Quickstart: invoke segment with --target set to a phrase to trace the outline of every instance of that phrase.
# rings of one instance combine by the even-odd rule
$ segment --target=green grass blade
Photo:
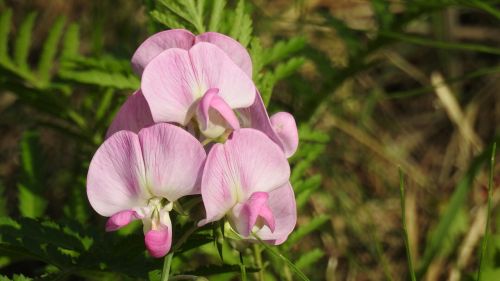
[[[479,265],[478,270],[477,281],[481,280],[482,270],[484,257],[486,250],[488,242],[489,235],[490,221],[492,205],[493,187],[492,189],[493,182],[493,178],[495,162],[496,148],[496,142],[495,142],[492,149],[490,161],[490,165],[488,185],[487,213],[487,215],[484,236],[481,248]]]
[[[500,10],[498,9],[497,9],[486,1],[472,1],[472,3],[470,3],[470,6],[481,10],[493,16],[498,20],[500,20]]]
[[[430,47],[441,49],[463,51],[467,51],[500,55],[500,48],[497,48],[483,45],[466,43],[457,43],[451,42],[439,41],[432,39],[428,39],[421,36],[412,35],[385,31],[381,31],[380,35],[384,37],[397,40],[403,42]]]
[[[324,224],[329,221],[330,217],[331,216],[325,215],[321,215],[319,216],[314,218],[307,224],[298,228],[289,236],[285,245],[284,244],[284,248],[288,249],[289,248],[293,245],[297,243],[303,238],[310,233],[320,228]]]
[[[300,269],[304,269],[310,266],[315,263],[325,255],[325,254],[321,249],[317,248],[313,249],[315,250],[310,251],[303,255],[296,261],[295,265]]]
[[[306,281],[310,281],[310,279],[296,266],[289,260],[284,256],[275,248],[271,247],[268,245],[257,236],[254,233],[253,235],[267,251],[287,264],[290,269],[300,278],[300,280]]]
[[[416,281],[415,271],[414,270],[412,257],[409,243],[409,239],[408,234],[406,222],[406,212],[405,199],[404,180],[404,176],[402,171],[400,167],[399,169],[400,191],[400,197],[402,216],[402,223],[404,235],[404,239],[405,245],[408,264],[410,276],[412,281]]]
[[[475,177],[480,170],[482,166],[487,160],[490,154],[490,150],[485,150],[473,160],[466,173],[458,183],[456,188],[452,195],[447,207],[443,214],[439,220],[435,230],[429,239],[428,243],[424,251],[421,263],[417,272],[417,279],[421,279],[425,274],[429,266],[436,255],[441,250],[441,246],[446,238],[451,225],[458,215],[460,208],[462,208],[466,201],[473,181]]]
[[[44,44],[39,63],[38,68],[38,73],[40,78],[43,83],[49,82],[54,59],[56,55],[58,47],[59,42],[62,35],[65,21],[65,17],[59,17],[56,21],[52,27]]]
[[[28,69],[28,58],[32,32],[33,27],[36,17],[36,12],[31,12],[22,23],[19,29],[19,33],[18,34],[15,42],[14,57],[14,61],[21,69],[26,70]]]
[[[7,9],[0,14],[0,62],[3,63],[9,63],[8,48],[8,39],[11,23],[12,15],[12,11],[11,9]]]

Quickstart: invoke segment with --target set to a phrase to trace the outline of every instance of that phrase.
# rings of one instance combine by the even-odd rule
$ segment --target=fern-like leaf
[[[29,69],[28,62],[29,49],[30,47],[32,30],[36,17],[36,12],[31,12],[22,23],[19,30],[15,43],[14,56],[14,61],[22,70],[26,71]]]
[[[59,42],[62,35],[65,21],[65,17],[59,17],[56,21],[52,27],[48,35],[43,47],[38,66],[38,73],[39,77],[43,83],[47,84],[49,82],[51,75],[51,71],[53,64],[53,62],[57,52]]]
[[[8,48],[8,39],[10,30],[12,14],[12,9],[8,9],[6,10],[0,14],[0,62],[5,64],[9,63]]]
[[[212,4],[212,9],[209,24],[208,31],[215,31],[213,32],[219,31],[219,27],[221,22],[224,9],[226,2],[225,0],[214,0]]]

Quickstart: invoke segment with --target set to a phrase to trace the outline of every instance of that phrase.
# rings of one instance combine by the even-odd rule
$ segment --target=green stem
[[[404,235],[404,240],[405,244],[408,263],[410,275],[411,275],[411,279],[412,281],[416,281],[415,271],[414,271],[411,253],[407,228],[406,221],[406,213],[405,200],[404,179],[403,173],[400,167],[399,169],[400,187],[400,197],[402,213],[402,220]]]
[[[261,250],[258,244],[254,244],[253,247],[255,259],[256,263],[259,268],[258,277],[260,281],[264,281],[264,269],[262,261]]]
[[[490,222],[492,204],[491,200],[493,195],[493,191],[492,187],[493,183],[493,176],[495,163],[496,145],[496,141],[493,145],[491,157],[490,162],[490,167],[488,184],[488,188],[487,193],[488,191],[487,202],[487,215],[484,236],[482,243],[480,258],[477,279],[477,281],[481,280],[483,261],[487,246],[488,238],[488,234]]]
[[[187,240],[191,234],[193,234],[198,228],[198,227],[195,223],[192,227],[185,232],[173,247],[173,251],[175,251],[179,249]]]
[[[162,273],[161,281],[168,281],[169,279],[170,270],[172,258],[173,258],[174,251],[171,251],[165,256]]]

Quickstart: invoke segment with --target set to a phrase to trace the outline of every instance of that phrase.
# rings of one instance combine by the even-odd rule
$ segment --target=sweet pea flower
[[[236,128],[240,127],[257,129],[263,132],[281,147],[287,157],[293,156],[298,145],[298,136],[296,124],[292,115],[282,112],[277,113],[269,118],[260,94],[256,91],[254,100],[250,107],[235,109],[236,116],[227,108],[218,96],[216,89],[210,89],[205,97],[203,105],[199,102],[199,108],[190,111],[191,115],[195,112],[206,134],[213,137],[225,131],[225,127]],[[132,64],[134,71],[141,76],[147,65],[165,50],[175,48],[189,50],[195,45],[202,42],[210,43],[216,46],[228,56],[248,77],[252,77],[252,64],[250,56],[244,47],[231,37],[215,32],[208,32],[196,36],[187,30],[179,29],[174,29],[157,33],[146,39],[135,52],[132,58]],[[117,114],[108,131],[106,137],[120,130],[129,130],[137,133],[141,128],[154,124],[155,120],[166,121],[170,119],[157,118],[154,120],[147,101],[140,90],[130,96]],[[214,126],[214,122],[209,122],[209,115],[213,117],[220,126]],[[161,107],[161,101],[156,101],[154,107]],[[206,131],[210,125],[211,133]],[[160,113],[165,109],[161,108]],[[222,119],[226,118],[227,122]]]
[[[211,139],[219,137],[228,129],[235,130],[240,128],[238,119],[233,110],[239,108],[251,107],[255,99],[255,88],[252,81],[221,49],[210,43],[202,42],[194,45],[191,49],[187,50],[176,48],[171,48],[164,51],[149,62],[143,72],[141,86],[144,96],[148,103],[155,122],[173,122],[187,127],[193,121],[203,135]]]
[[[140,130],[137,134],[130,131],[119,131],[109,137],[99,148],[91,161],[87,177],[87,195],[90,203],[96,212],[103,216],[110,217],[106,224],[106,231],[114,231],[137,219],[141,219],[144,225],[145,243],[148,252],[154,257],[162,257],[170,250],[172,241],[172,226],[169,214],[173,207],[173,203],[181,197],[200,193],[199,178],[206,156],[205,152],[199,141],[187,132],[176,126],[164,123],[160,123]]]
[[[155,124],[150,110],[146,100],[140,89],[131,95],[122,106],[116,115],[113,121],[107,131],[106,135],[106,139],[110,137],[113,134],[119,131],[124,130],[130,131],[135,133],[139,132],[143,128],[145,128]]]
[[[138,75],[142,75],[145,68],[151,61],[165,50],[173,48],[188,50],[192,48],[195,44],[203,42],[209,43],[214,45],[227,55],[250,79],[252,75],[252,65],[250,56],[244,47],[234,39],[223,34],[212,32],[207,32],[196,36],[187,30],[181,29],[173,29],[156,33],[148,38],[141,44],[132,57],[132,65],[133,69]],[[149,126],[155,123],[151,111],[142,91],[138,90],[132,95],[128,99],[116,115],[106,134],[106,138],[121,130],[128,130],[134,132],[138,132],[141,128]],[[208,103],[209,116],[211,112],[208,100],[212,100],[216,107],[221,108],[221,103],[219,98],[214,98],[215,88],[211,95],[205,99],[205,107]],[[237,126],[233,116],[229,116],[230,120],[235,127]],[[229,111],[226,115],[232,115]],[[204,113],[200,112],[201,116]]]
[[[252,64],[250,56],[244,47],[237,41],[232,38],[220,33],[214,32],[207,32],[196,36],[187,30],[183,29],[173,29],[156,33],[145,40],[137,49],[132,58],[132,66],[134,70],[138,75],[142,75],[143,72],[148,63],[152,61],[157,56],[164,51],[171,48],[177,48],[187,50],[191,49],[196,44],[202,42],[210,43],[216,46],[224,52],[248,77],[252,77]]]
[[[264,133],[282,149],[287,158],[291,157],[296,151],[298,147],[299,138],[298,137],[298,132],[295,120],[293,116],[286,112],[280,112],[276,113],[270,118],[267,113],[266,108],[259,93],[257,93],[254,103],[250,107],[237,110],[241,121],[241,127],[246,128],[254,128]]]
[[[233,132],[225,143],[215,143],[208,155],[203,173],[201,185],[201,192],[206,212],[206,218],[198,223],[202,225],[219,220],[226,217],[234,230],[242,237],[252,239],[252,234],[256,235],[261,239],[273,244],[280,244],[284,242],[296,224],[296,206],[293,190],[289,182],[290,170],[289,164],[280,147],[261,132],[254,129],[241,129]]]

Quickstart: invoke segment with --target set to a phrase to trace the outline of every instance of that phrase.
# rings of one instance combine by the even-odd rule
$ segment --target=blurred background
[[[245,5],[253,21],[253,32],[264,50],[281,42],[295,58],[293,70],[279,75],[278,63],[270,59],[267,68],[278,76],[272,90],[269,111],[289,110],[296,118],[302,134],[299,151],[292,161],[294,172],[292,179],[298,195],[299,216],[296,235],[280,248],[313,280],[408,280],[408,266],[402,228],[399,169],[404,173],[406,220],[411,254],[418,280],[475,280],[487,214],[489,163],[492,143],[498,139],[500,115],[500,5],[498,1],[310,0],[251,0]],[[115,112],[140,81],[131,71],[128,61],[139,44],[161,25],[152,21],[148,11],[155,8],[155,1],[3,0],[0,4],[0,26],[11,25],[0,31],[0,36],[10,30],[6,37],[0,37],[0,62],[2,49],[24,46],[16,38],[29,41],[29,51],[9,55],[11,63],[0,63],[0,214],[16,218],[21,216],[50,218],[56,220],[75,219],[84,224],[103,223],[85,201],[85,179],[87,166]],[[490,237],[484,261],[483,280],[500,280],[499,167],[494,167]],[[43,265],[21,258],[0,258],[0,274],[24,273],[29,276]],[[290,280],[290,273],[275,272],[269,280]],[[32,32],[28,37],[21,24],[31,20]],[[48,44],[58,46],[57,51],[45,53]],[[63,59],[77,53],[84,59]],[[230,0],[226,8],[233,9],[238,5]]]

